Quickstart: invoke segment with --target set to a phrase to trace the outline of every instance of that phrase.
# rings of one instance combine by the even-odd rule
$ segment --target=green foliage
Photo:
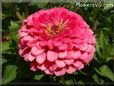
[[[2,54],[2,58],[0,60],[0,65],[2,65],[2,72],[3,72],[2,76],[2,80],[0,80],[0,82],[4,85],[9,85],[15,83],[29,83],[27,82],[34,83],[42,83],[52,82],[56,84],[56,83],[62,85],[109,85],[114,83],[114,73],[113,69],[114,53],[114,31],[112,27],[113,23],[112,21],[113,16],[110,11],[113,11],[113,7],[109,6],[99,7],[80,7],[76,6],[76,3],[68,3],[64,1],[55,3],[50,3],[49,1],[51,0],[32,0],[28,3],[21,3],[25,1],[23,0],[19,0],[19,3],[2,3],[2,10],[3,8],[2,17],[2,37],[3,41],[1,42],[0,43],[2,46],[2,51],[1,49]],[[62,77],[50,76],[48,76],[43,73],[39,71],[35,72],[30,71],[29,67],[30,65],[25,62],[24,62],[23,58],[20,57],[18,53],[18,31],[22,24],[22,20],[28,16],[36,11],[43,9],[48,9],[55,7],[64,7],[75,12],[79,13],[90,26],[95,33],[97,42],[96,47],[96,52],[94,56],[94,60],[89,64],[82,70],[81,71],[77,71],[73,74],[69,75],[67,74]],[[103,3],[110,3],[111,1],[112,0],[107,0]],[[89,1],[88,0],[84,0],[83,4],[84,3],[89,3]],[[21,19],[18,14],[16,13],[20,13],[21,17]],[[96,29],[95,26],[95,22],[97,22]]]
[[[99,70],[95,68],[95,71],[100,75],[108,78],[113,81],[114,81],[114,74],[113,73],[107,65],[103,65],[103,66],[99,68]]]
[[[2,81],[2,84],[7,84],[16,78],[16,73],[17,67],[14,65],[8,65],[5,67],[4,74]]]
[[[97,74],[95,74],[92,76],[95,82],[100,85],[103,85],[104,81],[104,80],[100,78]]]
[[[35,75],[34,78],[35,80],[39,80],[43,78],[44,75],[42,74],[38,75]]]
[[[46,6],[49,0],[39,0],[35,1],[37,0],[32,0],[30,4],[28,5],[32,6],[36,5],[37,7],[42,8]]]
[[[2,46],[2,52],[3,52],[9,49],[9,42],[4,42],[2,43],[1,41],[0,43]]]
[[[0,58],[0,65],[1,65],[7,62],[7,59],[3,58]]]

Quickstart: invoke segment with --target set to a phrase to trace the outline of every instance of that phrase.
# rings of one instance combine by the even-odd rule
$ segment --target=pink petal
[[[92,48],[92,53],[94,54],[96,51],[95,47]]]
[[[47,60],[51,62],[55,61],[58,57],[58,54],[56,52],[52,51],[48,51],[47,54]]]
[[[29,53],[28,56],[28,60],[32,62],[35,58],[36,57],[30,54],[32,53]]]
[[[58,67],[58,68],[62,68],[66,66],[67,65],[63,62],[65,61],[60,60],[56,60],[55,62]]]
[[[83,62],[77,61],[74,63],[73,64],[74,66],[78,68],[82,63]]]
[[[91,35],[88,41],[88,43],[92,43],[95,44],[96,42],[95,36]]]
[[[91,52],[91,51],[93,47],[93,46],[89,44],[87,49],[86,52]]]
[[[26,47],[22,50],[22,48],[19,52],[19,53],[22,57],[30,52],[30,48]]]
[[[26,32],[27,32],[27,30],[26,26],[22,26],[21,29],[21,31]]]
[[[92,60],[94,55],[94,53],[89,53],[88,62]]]
[[[77,38],[78,39],[73,39],[72,41],[74,42],[72,43],[81,44],[82,42],[82,40]]]
[[[42,50],[38,49],[35,45],[31,50],[31,53],[36,56],[44,52],[44,49],[40,49]]]
[[[88,46],[87,44],[82,44],[80,48],[80,50],[85,51],[87,50]]]
[[[80,70],[84,68],[84,64],[81,64],[79,68],[78,66],[78,70]]]
[[[68,45],[68,50],[72,50],[74,46],[75,45],[71,42],[69,42]]]
[[[46,55],[47,54],[43,53],[41,54],[36,57],[36,61],[40,64],[42,64],[46,59]]]
[[[51,38],[50,40],[48,40],[47,44],[49,49],[53,49],[53,42]]]
[[[74,51],[72,50],[68,52],[67,59],[69,59],[73,58]]]
[[[74,51],[72,50],[68,52],[68,56],[67,57],[68,59],[72,58],[77,59],[80,57],[81,53],[80,51]]]
[[[31,66],[30,70],[35,71],[38,69],[33,65],[34,66]]]
[[[32,37],[27,35],[28,36],[24,36],[23,39],[25,41],[29,41],[34,39]]]
[[[56,63],[52,62],[49,62],[47,59],[44,63],[45,67],[49,68],[50,67],[54,64]]]
[[[83,38],[83,42],[86,43],[88,43],[89,38],[88,34],[87,36]]]
[[[70,38],[64,38],[60,41],[64,41],[62,42],[67,43],[71,41]]]
[[[42,70],[43,71],[47,69],[47,67],[43,64],[41,65],[37,65],[37,68]]]
[[[88,30],[90,34],[94,34],[92,30],[90,29],[88,29]]]
[[[38,49],[42,49],[38,41],[36,44],[36,45]]]
[[[30,70],[35,71],[37,70],[37,65],[36,67],[37,63],[36,62],[32,62],[34,63],[31,63],[30,68]]]
[[[24,60],[28,62],[28,54],[26,54],[22,57],[24,57]]]
[[[88,58],[88,54],[87,53],[83,53],[80,58],[80,59],[84,60]]]
[[[62,43],[63,42],[59,41],[54,40],[53,42],[54,46],[58,46],[57,47],[62,45]]]
[[[66,72],[66,68],[64,68],[54,71],[54,74],[57,76],[61,76],[65,74]]]
[[[40,43],[40,46],[46,46],[47,44],[47,42],[45,41],[40,41],[39,45]]]
[[[29,25],[33,25],[32,16],[33,15],[31,15],[27,17],[27,24]]]
[[[92,43],[95,44],[96,42],[95,36],[93,36],[92,39]]]
[[[84,64],[82,63],[83,62],[77,61],[74,63],[73,64],[78,70],[84,67]]]
[[[63,44],[57,48],[60,50],[66,50],[67,48],[67,44]]]
[[[68,65],[72,65],[74,61],[73,59],[71,59],[63,61]]]
[[[57,65],[53,64],[53,65],[49,67],[50,71],[55,71],[57,69]]]
[[[19,55],[22,56],[23,50],[21,48],[19,51]]]
[[[80,34],[72,34],[70,37],[76,38],[80,36]]]
[[[81,52],[79,51],[75,51],[72,55],[72,56],[74,59],[78,59],[81,55]]]
[[[58,56],[59,54],[59,58],[65,58],[67,55],[67,51],[63,51],[65,52],[59,52]]]
[[[51,75],[54,73],[52,72],[47,69],[45,71],[46,74]]]
[[[20,32],[19,35],[20,38],[26,36],[27,36],[27,32]]]
[[[68,69],[65,71],[69,74],[71,74],[75,72],[76,70],[76,68],[71,66],[68,66]]]
[[[33,41],[28,41],[27,44],[28,47],[32,48],[34,45],[35,47],[35,45],[37,41],[35,40],[31,40]]]
[[[74,47],[78,49],[80,49],[81,45],[79,44],[74,44]]]

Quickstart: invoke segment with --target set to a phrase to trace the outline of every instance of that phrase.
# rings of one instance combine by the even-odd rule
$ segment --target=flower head
[[[31,63],[31,70],[35,71],[37,70],[41,70],[45,72],[46,74],[50,75],[54,74],[57,76],[61,76],[65,74],[66,73],[71,74],[75,72],[76,70],[80,70],[84,68],[84,66],[90,62],[93,58],[94,52],[95,54],[95,49],[94,47],[96,43],[95,37],[93,32],[90,28],[89,26],[83,19],[80,15],[67,9],[62,7],[63,8],[54,8],[47,10],[42,10],[35,13],[31,15],[25,19],[21,28],[19,31],[19,52],[20,56],[24,57],[24,60]]]

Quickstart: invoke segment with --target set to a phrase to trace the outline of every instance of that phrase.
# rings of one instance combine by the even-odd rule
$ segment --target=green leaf
[[[10,24],[9,28],[11,32],[14,32],[18,30],[20,25],[19,24],[19,23],[15,21],[11,21]]]
[[[0,45],[2,45],[2,52],[3,52],[9,49],[9,42],[0,42]]]
[[[3,37],[10,39],[16,40],[17,42],[18,38],[18,31],[20,27],[20,22],[18,21],[19,22],[15,21],[11,21],[10,24],[9,28],[10,30],[10,34],[9,34]]]
[[[69,75],[70,76],[61,76],[59,80],[60,83],[64,85],[74,85],[75,81],[74,82],[74,78]]]
[[[30,4],[28,5],[32,6],[36,5],[37,7],[42,8],[46,6],[49,0],[32,0]]]
[[[114,75],[110,68],[106,65],[103,65],[103,66],[99,68],[99,70],[95,68],[94,68],[97,73],[102,76],[106,77],[111,80],[114,81]]]
[[[84,82],[80,80],[81,81],[77,81],[77,84],[81,86],[84,86]]]
[[[16,74],[17,66],[15,65],[7,65],[5,68],[2,81],[2,84],[7,84],[16,78]]]
[[[103,56],[106,60],[107,61],[111,60],[114,55],[114,49],[112,44],[108,44],[108,45],[104,47],[102,56]]]
[[[103,85],[104,84],[104,80],[103,79],[99,79],[101,78],[96,74],[95,74],[92,76],[94,80],[97,84]]]
[[[101,48],[103,48],[108,44],[107,39],[104,34],[102,30],[100,32],[99,39],[99,43]]]
[[[106,11],[111,9],[112,7],[113,9],[113,4],[111,5],[105,6],[103,10]]]
[[[12,39],[16,41],[17,43],[18,39],[18,33],[14,33],[16,34],[11,34],[10,39]]]
[[[101,56],[100,48],[99,43],[99,41],[97,41],[96,44],[96,50],[99,56]]]
[[[65,81],[66,85],[74,85],[74,83],[72,79],[67,80]]]
[[[3,57],[2,62],[3,65],[5,63],[8,62],[6,58],[5,60]]]
[[[88,75],[88,74],[80,70],[79,71],[80,73],[84,75]]]
[[[0,65],[1,65],[7,62],[7,59],[6,59],[2,57],[1,59],[0,57]]]
[[[104,5],[105,5],[103,10],[106,11],[107,11],[114,7],[113,1],[114,2],[113,0],[104,0]]]
[[[40,75],[35,75],[34,78],[35,80],[39,80],[42,79],[44,75],[42,74]]]
[[[104,3],[109,3],[107,4],[114,3],[113,0],[104,0]]]

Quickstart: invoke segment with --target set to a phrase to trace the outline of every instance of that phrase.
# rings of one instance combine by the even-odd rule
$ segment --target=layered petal
[[[45,74],[50,75],[55,74],[53,75],[60,76],[61,76],[67,73],[69,74],[73,74],[76,71],[83,69],[85,65],[89,64],[89,63],[93,58],[94,54],[96,50],[95,47],[96,41],[94,33],[90,28],[89,26],[80,15],[67,9],[63,7],[56,7],[46,10],[41,10],[29,16],[24,20],[22,25],[20,29],[19,30],[19,45],[18,43],[19,49],[19,55],[22,56],[25,61],[31,64],[30,69],[30,70],[35,71],[37,71],[37,69],[45,72]]]
[[[55,61],[58,57],[58,54],[56,52],[52,51],[48,51],[47,54],[47,60],[51,62]]]

